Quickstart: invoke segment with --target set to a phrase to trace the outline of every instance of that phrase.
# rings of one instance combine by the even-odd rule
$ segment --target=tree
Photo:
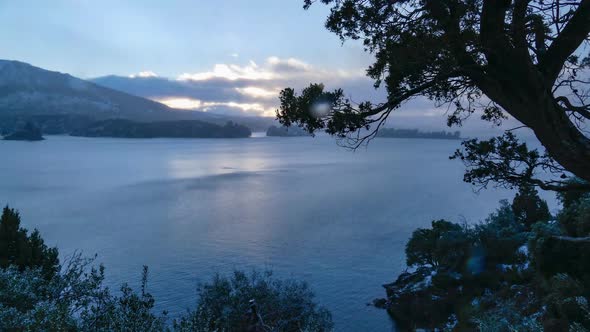
[[[536,188],[526,185],[520,188],[518,193],[515,196],[512,203],[512,209],[517,221],[525,225],[527,229],[530,229],[533,224],[537,222],[547,222],[552,218],[547,203],[539,197]]]
[[[330,134],[347,139],[350,146],[356,147],[373,137],[391,113],[405,102],[416,97],[427,97],[439,106],[455,106],[448,119],[448,125],[460,125],[465,118],[478,111],[483,119],[500,125],[507,113],[532,130],[547,151],[546,156],[536,152],[529,169],[525,173],[519,168],[521,156],[527,157],[529,150],[513,152],[518,146],[508,144],[497,157],[506,163],[489,160],[476,149],[480,147],[476,139],[464,147],[466,154],[475,153],[480,159],[466,159],[474,168],[489,167],[488,171],[504,177],[504,184],[519,186],[523,182],[556,190],[571,189],[571,183],[564,180],[566,170],[586,181],[581,186],[585,189],[590,188],[590,140],[584,133],[583,125],[590,117],[589,89],[585,71],[590,65],[587,49],[581,47],[588,39],[590,31],[590,1],[532,0],[320,0],[332,8],[325,27],[343,39],[362,40],[366,50],[375,55],[375,62],[367,70],[368,76],[375,80],[375,87],[384,85],[388,95],[386,100],[378,104],[367,102],[356,104],[345,98],[342,90],[326,92],[322,84],[312,84],[299,95],[290,87],[281,92],[277,118],[285,125],[297,124],[312,133],[322,129]],[[548,180],[535,177],[534,169],[549,171],[557,176]],[[503,145],[506,140],[482,141],[487,146]],[[305,9],[317,1],[305,0]],[[475,172],[471,180],[479,182]]]
[[[211,282],[198,286],[199,298],[196,309],[178,321],[174,322],[175,331],[331,331],[333,327],[331,315],[325,308],[319,306],[313,301],[314,295],[306,283],[292,280],[281,280],[273,277],[271,272],[253,272],[249,274],[239,271],[234,271],[230,277],[216,275]]]
[[[463,265],[471,245],[471,240],[469,235],[462,226],[442,219],[431,221],[432,229],[416,229],[405,247],[407,266],[415,266],[430,265],[435,268],[455,269]]]
[[[11,265],[15,265],[21,270],[28,268],[41,268],[44,278],[49,279],[56,274],[59,269],[59,265],[58,252],[56,248],[48,248],[45,244],[39,233],[36,229],[29,235],[26,229],[20,227],[21,220],[18,212],[6,206],[0,218],[0,267],[5,268]]]

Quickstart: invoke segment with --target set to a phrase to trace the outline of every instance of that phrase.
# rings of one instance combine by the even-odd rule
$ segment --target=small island
[[[293,137],[310,136],[310,134],[302,128],[294,126],[289,127],[281,126],[283,127],[272,126],[267,129],[266,136],[283,137]]]
[[[70,133],[71,136],[94,137],[138,138],[245,138],[251,136],[251,131],[248,127],[234,123],[230,121],[223,126],[218,125],[196,120],[164,121],[156,122],[139,122],[123,119],[110,119],[92,123],[84,128],[75,130]]]
[[[44,140],[42,133],[40,128],[36,126],[31,122],[27,122],[21,129],[18,129],[12,133],[7,135],[2,138],[5,140],[10,140],[31,141],[39,141]]]
[[[459,131],[451,132],[442,131],[426,132],[422,132],[417,129],[401,129],[387,128],[383,128],[378,131],[377,137],[394,138],[417,138],[440,139],[446,139],[457,140],[461,139],[460,133]]]

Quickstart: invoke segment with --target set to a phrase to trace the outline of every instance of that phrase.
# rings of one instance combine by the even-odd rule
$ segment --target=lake
[[[392,282],[405,268],[404,247],[412,231],[440,218],[474,223],[482,220],[497,207],[500,199],[513,197],[507,190],[489,189],[476,194],[472,187],[462,182],[463,164],[447,158],[459,145],[459,141],[419,139],[374,139],[368,147],[353,152],[338,146],[333,138],[325,137],[222,139],[148,139],[144,140],[50,136],[43,142],[0,142],[0,202],[21,210],[24,228],[38,228],[48,244],[58,246],[63,256],[79,250],[105,264],[108,284],[116,289],[124,280],[138,286],[143,264],[150,267],[149,291],[155,296],[158,310],[169,310],[172,317],[196,304],[196,283],[207,281],[217,272],[225,273],[234,269],[271,268],[277,276],[307,280],[315,291],[318,301],[332,312],[337,331],[396,331],[385,311],[365,305],[375,298],[385,296],[382,284]],[[553,199],[549,207],[556,208]]]

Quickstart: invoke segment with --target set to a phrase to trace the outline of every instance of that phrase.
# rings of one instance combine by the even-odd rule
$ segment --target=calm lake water
[[[173,316],[196,304],[196,283],[207,280],[217,272],[225,273],[233,269],[270,268],[279,276],[307,280],[315,291],[318,301],[332,311],[337,331],[396,331],[385,311],[365,305],[377,297],[384,297],[382,284],[393,281],[405,268],[404,246],[414,228],[428,225],[432,219],[445,218],[455,221],[479,222],[497,207],[500,199],[513,197],[509,191],[489,189],[477,194],[462,181],[463,165],[447,158],[459,145],[458,141],[407,139],[376,139],[367,148],[352,152],[337,146],[329,137],[224,139],[97,139],[51,136],[46,141],[33,143],[0,141],[0,204],[7,203],[21,211],[24,227],[39,229],[48,243],[58,246],[64,256],[78,249],[90,256],[96,253],[107,270],[108,284],[116,288],[124,281],[137,286],[143,264],[150,267],[149,289],[155,296],[160,310],[167,309]]]

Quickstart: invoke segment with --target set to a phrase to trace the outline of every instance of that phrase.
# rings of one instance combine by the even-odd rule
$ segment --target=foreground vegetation
[[[385,285],[388,297],[374,303],[387,309],[401,326],[408,329],[417,327],[453,331],[590,331],[590,259],[590,195],[586,193],[570,192],[558,195],[564,208],[555,216],[550,215],[546,202],[540,199],[535,189],[524,186],[511,203],[502,200],[499,208],[482,223],[475,225],[458,224],[443,220],[432,221],[432,228],[415,230],[406,247],[407,264],[411,271],[401,274],[394,283]]]
[[[290,331],[330,331],[333,326],[330,313],[313,302],[314,295],[306,283],[290,280],[278,280],[269,272],[253,272],[249,274],[237,271],[229,276],[216,275],[210,282],[198,286],[196,308],[187,312],[181,317],[169,318],[166,312],[158,313],[154,310],[155,300],[148,290],[148,268],[144,267],[139,291],[134,290],[126,284],[122,285],[118,296],[104,285],[104,266],[94,264],[94,260],[75,254],[60,264],[57,248],[48,248],[37,230],[30,233],[20,226],[20,216],[15,210],[5,207],[0,220],[0,330],[37,331]]]

